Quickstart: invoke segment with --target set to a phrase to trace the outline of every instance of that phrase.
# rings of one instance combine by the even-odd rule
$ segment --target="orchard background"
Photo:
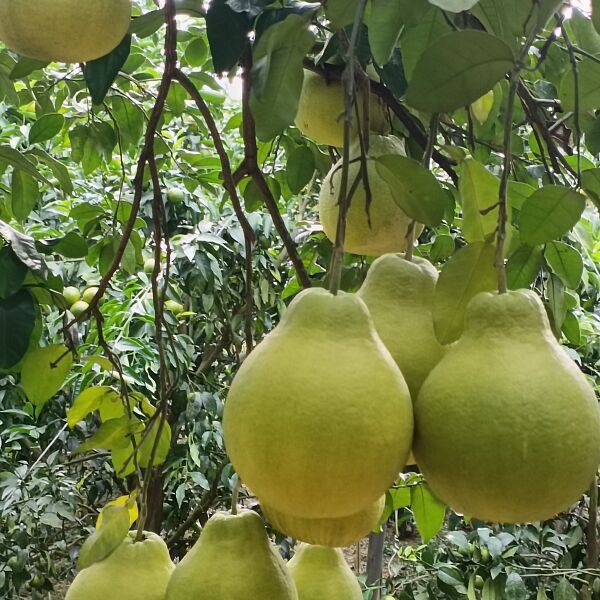
[[[303,68],[343,78],[346,64],[377,73],[370,90],[384,101],[394,133],[405,139],[408,155],[429,167],[439,185],[431,203],[395,198],[410,217],[427,224],[414,251],[444,272],[436,293],[459,315],[475,292],[495,288],[494,243],[501,186],[508,206],[507,280],[510,289],[532,286],[543,298],[555,333],[597,387],[599,373],[600,201],[600,3],[515,0],[329,0],[322,4],[257,0],[168,0],[164,3],[136,0],[130,34],[109,56],[84,65],[43,64],[0,48],[0,594],[7,598],[63,598],[82,544],[94,529],[99,511],[114,499],[128,500],[146,528],[162,534],[175,558],[184,555],[213,511],[230,505],[237,479],[224,450],[221,420],[228,385],[247,353],[276,325],[286,304],[305,286],[329,286],[330,263],[341,256],[321,230],[316,209],[321,183],[341,150],[316,145],[293,127]],[[381,531],[347,553],[364,587],[364,598],[484,598],[600,598],[597,526],[597,484],[569,511],[549,522],[506,527],[467,520],[443,507],[417,472],[409,472],[389,491]],[[552,207],[521,228],[520,213],[535,192],[559,185],[563,195]],[[341,289],[354,292],[362,284],[371,259],[345,254],[342,262]],[[62,290],[95,288],[82,312],[71,311]],[[415,171],[392,183],[397,189],[419,185],[423,173]],[[140,436],[136,466],[127,453],[130,435]],[[292,540],[272,531],[285,557],[290,555]],[[548,25],[538,27],[529,22],[535,11],[547,11]],[[574,192],[586,196],[580,211],[567,201]],[[257,502],[242,488],[242,503],[255,508]],[[516,71],[506,59],[507,51],[518,57]],[[438,41],[454,31],[452,46]]]

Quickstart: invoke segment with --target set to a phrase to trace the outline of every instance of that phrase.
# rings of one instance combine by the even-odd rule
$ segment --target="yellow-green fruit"
[[[402,374],[378,336],[364,302],[353,294],[339,293],[336,297],[320,287],[300,292],[290,305],[279,324],[243,363],[231,386],[224,412],[224,435],[228,453],[237,472],[263,503],[277,511],[301,518],[337,518],[355,514],[376,501],[387,489],[404,465],[411,446],[413,423],[410,395]]]
[[[99,288],[97,287],[89,287],[83,292],[82,299],[85,302],[90,303],[95,296],[98,292]]]
[[[82,301],[84,300],[79,300],[73,304],[70,308],[71,313],[76,317],[78,317],[88,310],[89,306],[88,302]]]
[[[357,579],[347,563],[341,550],[328,547],[301,545],[288,565],[298,592],[298,600],[362,600],[362,591]]]
[[[377,501],[371,504],[368,508],[349,516],[337,518],[311,519],[291,516],[263,504],[261,505],[264,513],[274,528],[283,533],[298,540],[311,544],[332,547],[347,547],[357,542],[373,530],[378,524],[385,506],[385,494]]]
[[[131,14],[131,0],[0,0],[0,40],[10,49],[25,56],[43,61],[74,62],[85,62],[102,57],[112,51],[123,39],[129,29]]]
[[[345,250],[351,253],[364,255],[377,256],[387,253],[404,251],[407,246],[407,234],[412,220],[398,207],[393,198],[392,191],[387,183],[378,173],[375,158],[387,154],[405,155],[403,142],[396,137],[372,135],[367,163],[368,180],[371,193],[371,202],[367,210],[367,195],[363,181],[359,184],[351,200],[346,223]],[[339,196],[342,174],[342,161],[339,161],[331,170],[323,181],[319,201],[320,220],[326,236],[335,243],[339,213]],[[360,150],[355,146],[351,153],[351,163],[348,170],[350,186],[360,171]],[[422,226],[416,226],[415,239],[421,233]]]
[[[166,545],[160,537],[150,532],[145,532],[143,541],[134,543],[135,532],[131,532],[120,546],[106,558],[82,570],[77,576],[69,588],[65,600],[105,600],[109,598],[133,600],[164,600],[168,583],[175,567],[172,562]]]
[[[175,569],[167,590],[166,600],[264,600],[297,600],[296,590],[286,566],[276,550],[271,547],[262,521],[256,513],[245,510],[236,515],[217,513],[208,521],[196,543]]]
[[[155,266],[155,259],[153,258],[149,258],[145,260],[144,265],[144,272],[147,274],[152,274],[154,270]]]
[[[600,462],[600,416],[594,391],[577,366],[553,336],[543,304],[534,292],[521,290],[499,295],[485,292],[477,295],[468,305],[463,335],[434,369],[424,384],[415,405],[416,432],[414,450],[419,465],[434,493],[458,512],[493,522],[516,523],[549,519],[575,502],[593,479]]]
[[[167,197],[168,201],[174,204],[179,204],[183,201],[185,196],[184,192],[180,189],[176,188],[170,188],[167,192]]]
[[[444,354],[444,348],[438,341],[434,331],[432,313],[433,301],[438,274],[434,266],[427,260],[417,257],[410,261],[398,254],[387,254],[374,261],[368,272],[366,279],[358,294],[368,307],[378,333],[403,373],[414,401],[425,379]]]
[[[341,82],[338,78],[327,81],[323,76],[305,69],[302,91],[299,99],[298,110],[295,122],[297,127],[309,138],[320,144],[338,147],[342,147],[344,142],[344,90]],[[371,94],[370,101],[370,127],[373,132],[382,133],[389,131],[389,125],[385,106],[379,98]],[[358,94],[358,107],[363,107],[362,94]],[[354,125],[351,131],[353,137],[356,137],[357,129]]]
[[[79,289],[73,286],[70,286],[63,289],[63,297],[70,307],[81,298],[81,295]]]

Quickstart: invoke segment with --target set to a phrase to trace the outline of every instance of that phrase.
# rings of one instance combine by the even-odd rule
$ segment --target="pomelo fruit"
[[[261,506],[265,515],[274,528],[283,533],[298,540],[311,544],[332,547],[347,547],[357,542],[375,529],[379,522],[385,506],[385,495],[365,509],[353,515],[337,518],[312,519],[295,517],[271,508],[263,503]]]
[[[209,519],[196,543],[175,569],[168,587],[166,600],[273,600],[298,600],[295,586],[284,562],[277,551],[270,544],[261,518],[255,512],[244,510],[235,515],[217,513]]]
[[[89,306],[89,304],[82,300],[78,300],[80,301],[75,302],[70,308],[71,313],[76,317],[78,317],[88,310]]]
[[[536,294],[527,289],[500,294],[484,292],[477,295],[468,305],[463,336],[448,351],[423,384],[415,406],[416,429],[414,451],[419,466],[434,493],[458,512],[491,522],[518,523],[549,519],[575,502],[590,484],[600,464],[600,416],[594,390],[552,333],[543,304]]]
[[[337,79],[328,80],[319,74],[308,70],[304,70],[304,79],[295,124],[307,137],[320,144],[338,147],[342,147],[344,142],[344,90],[341,80]],[[371,94],[370,103],[370,126],[372,131],[376,133],[385,133],[389,131],[389,124],[385,106],[379,98]],[[358,94],[358,106],[362,107],[362,95]],[[357,130],[355,124],[352,129],[352,136],[356,137]]]
[[[167,200],[173,204],[178,204],[182,203],[185,197],[183,190],[176,188],[169,188],[167,192]]]
[[[106,558],[84,569],[78,574],[68,590],[65,600],[105,600],[109,598],[133,600],[164,600],[167,586],[174,569],[166,544],[158,535],[150,532],[144,532],[144,540],[134,543],[135,532],[130,532],[121,545]]]
[[[155,259],[153,258],[149,258],[144,261],[144,271],[145,273],[150,275],[153,273],[155,266]]]
[[[367,194],[362,180],[359,184],[351,200],[346,223],[345,249],[348,253],[375,256],[407,250],[407,234],[412,221],[395,202],[390,187],[377,171],[375,159],[381,155],[394,154],[405,155],[403,141],[393,136],[382,136],[372,135],[367,162],[368,181],[371,192],[371,203],[367,209]],[[335,243],[339,213],[339,196],[342,174],[342,161],[340,160],[330,171],[323,181],[319,201],[320,220],[328,239]],[[360,149],[355,145],[352,149],[349,170],[349,189],[360,172]],[[422,226],[416,225],[415,238],[421,233]]]
[[[364,302],[352,294],[340,293],[336,296],[321,288],[313,288],[302,292],[293,300],[279,324],[245,360],[234,379],[225,406],[223,426],[226,446],[235,469],[262,502],[276,511],[295,517],[314,519],[346,517],[358,513],[379,499],[403,468],[411,446],[413,423],[410,395],[402,374],[378,336]]]
[[[358,580],[348,565],[341,550],[322,546],[313,546],[302,544],[288,564],[289,569],[297,588],[298,594],[298,600],[362,600],[363,596]]]
[[[90,303],[97,293],[99,289],[98,287],[89,287],[83,292],[82,299],[85,302]]]
[[[73,286],[69,286],[63,289],[63,296],[68,305],[71,306],[81,298],[81,294],[79,289]]]
[[[132,8],[130,0],[0,0],[0,40],[10,49],[24,56],[48,62],[85,62],[102,57],[110,52],[123,40],[129,28]]]

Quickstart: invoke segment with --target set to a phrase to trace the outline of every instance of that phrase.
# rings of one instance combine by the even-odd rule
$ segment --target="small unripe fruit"
[[[152,274],[154,270],[155,266],[155,260],[152,258],[148,258],[144,263],[144,272],[147,274]]]
[[[183,202],[185,196],[184,192],[180,189],[176,188],[170,188],[167,192],[167,200],[173,204],[179,204]]]
[[[78,288],[70,286],[63,289],[63,296],[68,305],[71,306],[81,298],[81,294]]]
[[[82,299],[85,302],[89,304],[95,296],[97,293],[99,288],[97,287],[89,287],[83,292]]]
[[[71,313],[76,317],[78,317],[88,310],[89,306],[88,302],[81,300],[79,300],[72,305],[70,309]]]

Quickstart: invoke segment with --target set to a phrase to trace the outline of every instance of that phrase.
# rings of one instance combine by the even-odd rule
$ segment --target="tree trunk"
[[[385,535],[383,531],[380,533],[371,533],[369,536],[369,544],[367,560],[367,587],[376,587],[371,600],[380,600],[381,596],[381,581],[383,573],[383,565],[384,547]]]
[[[163,518],[163,505],[164,501],[163,480],[162,468],[154,468],[151,474],[145,474],[150,477],[147,501],[147,514],[145,526],[146,530],[159,534],[161,533]]]

